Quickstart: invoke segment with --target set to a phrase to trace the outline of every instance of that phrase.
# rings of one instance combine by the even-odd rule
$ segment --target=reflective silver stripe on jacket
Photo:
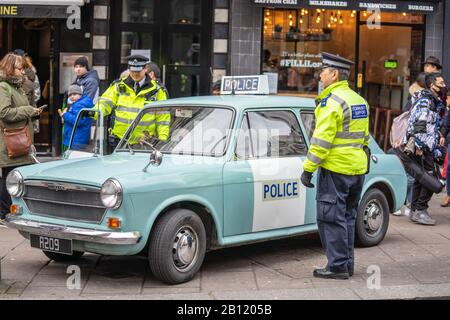
[[[348,143],[346,144],[334,144],[332,147],[332,149],[344,147],[351,147],[358,148],[362,149],[364,146],[363,144],[353,143]]]
[[[315,137],[314,136],[311,140],[311,144],[313,144],[321,147],[326,149],[330,149],[332,146],[332,144],[328,142]]]
[[[307,159],[308,159],[314,163],[318,165],[320,165],[323,161],[324,160],[316,156],[310,152],[308,152],[307,155]]]
[[[365,132],[361,132],[363,131],[359,132],[337,132],[335,137],[337,138],[346,139],[365,139],[366,135]]]
[[[125,124],[130,124],[134,121],[130,119],[125,119],[120,117],[119,118],[116,114],[115,121]],[[155,120],[151,121],[139,121],[138,126],[150,126],[154,124],[155,124]]]
[[[350,123],[351,119],[350,110],[347,103],[344,100],[337,96],[333,94],[331,94],[330,97],[332,99],[338,103],[339,103],[343,110],[344,117],[343,126],[343,131],[345,132],[349,132],[350,130]]]
[[[142,110],[138,108],[125,107],[127,106],[120,106],[120,104],[117,108],[117,111],[129,112],[138,113]]]
[[[101,103],[105,103],[109,105],[112,110],[114,107],[114,102],[113,104],[112,100],[108,99],[109,98],[100,97],[99,102]]]
[[[162,122],[157,122],[157,124],[162,126],[167,125],[165,126],[170,126],[170,121],[160,121]]]

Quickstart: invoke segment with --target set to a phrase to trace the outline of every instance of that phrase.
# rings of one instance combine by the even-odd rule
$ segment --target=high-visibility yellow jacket
[[[347,81],[341,81],[328,86],[316,100],[318,104],[315,110],[315,114],[316,126],[312,138],[310,142],[310,146],[304,166],[304,170],[313,173],[319,166],[330,171],[346,175],[358,175],[365,174],[367,170],[367,156],[363,149],[364,146],[368,146],[370,137],[369,132],[369,107],[366,101],[359,95],[350,88]]]
[[[117,80],[111,85],[99,99],[98,106],[105,116],[110,115],[114,109],[115,115],[114,125],[111,133],[121,139],[130,125],[144,106],[153,102],[167,99],[165,90],[153,80],[146,76],[146,80],[137,94],[134,90],[134,82],[130,77]],[[151,136],[153,136],[165,142],[169,136],[171,116],[169,111],[165,110],[160,110],[152,113],[149,113],[142,117],[139,124],[135,129],[134,136],[142,134],[146,131]]]

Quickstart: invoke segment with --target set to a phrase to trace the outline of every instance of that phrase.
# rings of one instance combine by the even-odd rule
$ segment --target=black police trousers
[[[320,167],[319,171],[317,192],[316,196],[317,212],[317,220],[319,232],[323,248],[325,249],[328,262],[326,267],[333,272],[354,272],[354,248],[355,226],[358,206],[362,191],[364,180],[364,175],[351,176],[335,173]]]

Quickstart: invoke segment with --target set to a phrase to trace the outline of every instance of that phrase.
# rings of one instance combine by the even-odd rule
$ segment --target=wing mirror
[[[150,159],[149,162],[143,170],[143,172],[147,172],[147,168],[151,165],[157,167],[161,165],[163,158],[163,153],[157,150],[153,150],[150,155]]]

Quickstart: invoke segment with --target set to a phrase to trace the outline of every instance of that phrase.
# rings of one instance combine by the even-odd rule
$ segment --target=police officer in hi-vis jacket
[[[104,116],[109,116],[114,110],[114,122],[109,141],[113,148],[116,146],[140,111],[146,105],[155,101],[167,100],[166,90],[147,74],[147,65],[150,61],[145,57],[137,54],[127,57],[128,63],[129,75],[125,78],[121,78],[113,82],[111,85],[100,98],[98,104]],[[149,132],[150,136],[163,141],[167,140],[169,135],[171,116],[169,111],[165,110],[162,110],[144,115],[139,124],[135,129],[136,132],[144,131]]]
[[[317,99],[317,106],[315,110],[316,127],[310,142],[310,148],[304,163],[301,181],[307,187],[314,187],[311,181],[314,172],[318,169],[317,192],[316,196],[317,206],[317,222],[321,240],[326,253],[328,262],[325,268],[314,270],[314,277],[337,279],[347,279],[354,274],[354,249],[355,225],[358,205],[361,195],[365,175],[368,171],[370,157],[369,142],[369,107],[366,101],[349,87],[348,81],[352,62],[341,57],[323,52],[322,57],[323,64],[321,68],[320,77],[324,89]]]

